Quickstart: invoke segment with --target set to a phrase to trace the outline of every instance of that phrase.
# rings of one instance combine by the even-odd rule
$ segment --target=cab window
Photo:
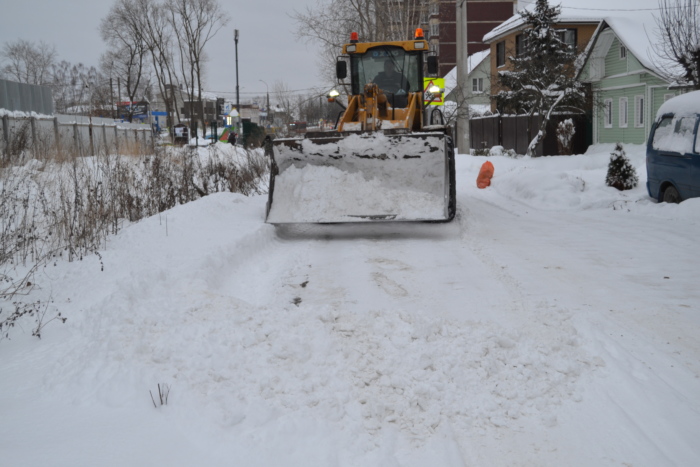
[[[380,80],[388,74],[391,76],[392,82],[387,91],[398,94],[422,91],[423,87],[422,80],[418,70],[422,68],[420,53],[407,52],[400,47],[383,46],[373,48],[362,54],[351,54],[351,68],[353,75],[353,94],[362,94],[365,84]]]

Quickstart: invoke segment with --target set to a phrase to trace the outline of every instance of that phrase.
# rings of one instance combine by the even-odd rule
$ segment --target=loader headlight
[[[353,45],[347,45],[346,48],[346,52],[349,53],[354,53],[356,50],[356,45],[352,44]]]
[[[441,91],[441,87],[440,89],[437,85],[432,85],[428,90],[430,93],[435,94],[439,94]]]
[[[338,91],[335,89],[333,89],[329,92],[328,97],[333,98],[335,98],[339,96],[340,95]]]

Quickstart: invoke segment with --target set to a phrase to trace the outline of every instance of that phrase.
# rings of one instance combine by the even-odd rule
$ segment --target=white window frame
[[[438,23],[433,23],[431,24],[430,25],[430,37],[439,37],[439,28],[440,24]]]
[[[646,104],[644,95],[635,95],[635,128],[643,128],[645,125],[645,106]]]
[[[628,126],[629,110],[628,101],[628,97],[619,97],[619,128],[627,128]]]
[[[627,58],[627,47],[621,44],[620,47],[619,52],[620,50],[620,59],[622,60]]]
[[[472,92],[475,93],[482,93],[484,92],[483,83],[483,78],[472,78]]]
[[[613,128],[613,100],[610,98],[604,100],[604,128]]]

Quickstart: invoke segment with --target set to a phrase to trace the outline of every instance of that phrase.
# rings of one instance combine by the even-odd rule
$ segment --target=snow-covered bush
[[[559,155],[572,155],[572,149],[573,137],[576,132],[573,120],[571,119],[567,119],[560,122],[557,127],[556,133],[558,146]]]
[[[634,168],[627,157],[623,147],[621,143],[616,143],[615,148],[611,155],[606,178],[606,184],[619,190],[628,190],[637,186],[638,182],[638,177]]]

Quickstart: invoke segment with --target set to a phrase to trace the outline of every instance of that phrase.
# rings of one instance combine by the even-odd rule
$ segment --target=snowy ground
[[[518,159],[491,157],[496,173],[490,188],[478,191],[474,180],[485,158],[458,155],[458,214],[454,223],[275,227],[263,223],[266,198],[218,193],[125,228],[101,256],[55,265],[36,278],[38,288],[69,321],[49,324],[40,341],[30,336],[29,323],[0,343],[0,464],[11,466],[445,466],[700,466],[700,288],[697,284],[700,198],[677,205],[658,204],[646,196],[643,147],[627,146],[627,152],[638,171],[641,186],[624,193],[603,185],[611,146],[597,146],[583,156]],[[149,391],[157,395],[158,383],[171,387],[168,404],[155,408]]]

